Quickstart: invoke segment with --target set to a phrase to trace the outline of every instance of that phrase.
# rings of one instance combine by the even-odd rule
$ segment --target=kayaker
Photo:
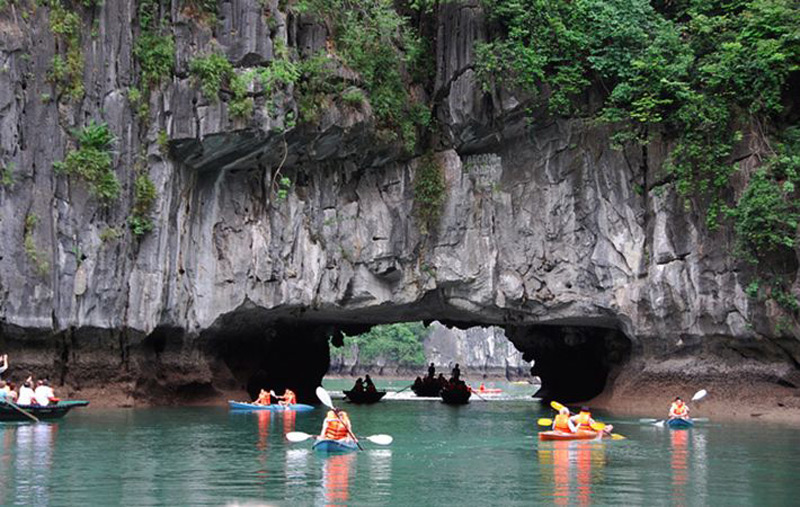
[[[258,397],[253,403],[256,405],[263,405],[261,406],[271,405],[271,392],[261,389]]]
[[[372,393],[376,392],[376,388],[369,374],[368,373],[365,377],[365,387],[367,392],[372,392]]]
[[[688,419],[689,415],[689,408],[683,401],[680,397],[676,397],[674,401],[671,405],[669,412],[669,418],[672,419],[680,418],[683,419]]]
[[[37,382],[37,386],[34,392],[34,396],[37,404],[41,406],[46,406],[50,404],[52,398],[55,398],[55,394],[53,390],[49,385],[48,379],[41,379]]]
[[[352,432],[351,423],[347,414],[345,411],[339,411],[329,410],[323,424],[319,439],[334,440],[353,440],[351,436]]]
[[[570,419],[570,415],[569,411],[566,407],[562,407],[559,412],[554,419],[552,427],[553,430],[558,431],[565,433],[574,433],[578,430],[576,426]]]
[[[577,430],[582,431],[596,431],[591,426],[597,424],[595,420],[591,418],[591,413],[589,407],[583,406],[578,414],[570,418],[571,422],[576,426]],[[613,430],[613,425],[605,425],[603,431],[609,433]]]
[[[297,402],[296,394],[294,392],[287,388],[284,393],[280,398],[279,404],[285,406],[296,404]]]

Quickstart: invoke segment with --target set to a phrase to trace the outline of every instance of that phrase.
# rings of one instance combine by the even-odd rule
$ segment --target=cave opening
[[[424,325],[418,321],[368,321],[364,322],[308,321],[301,319],[265,319],[246,312],[235,312],[225,317],[206,333],[207,352],[216,363],[214,384],[222,390],[246,390],[251,399],[255,399],[260,389],[271,389],[280,395],[286,387],[293,389],[301,402],[316,403],[314,391],[326,375],[355,376],[365,373],[398,377],[406,376],[410,379],[425,372],[428,361],[438,362],[439,371],[445,363],[441,350],[432,358],[430,346],[421,358],[404,357],[396,365],[397,357],[376,357],[374,350],[386,351],[385,342],[375,343],[367,359],[377,360],[360,369],[339,357],[347,350],[346,341],[357,336],[367,336],[369,340],[384,340],[374,330],[393,325]],[[535,396],[548,400],[553,398],[566,403],[589,400],[600,394],[628,360],[632,349],[632,341],[615,326],[540,324],[533,325],[484,323],[477,321],[443,321],[437,324],[426,320],[424,327],[438,326],[470,333],[470,329],[498,329],[504,342],[521,353],[522,361],[533,362],[529,365],[505,364],[494,369],[488,363],[470,364],[471,359],[485,360],[479,352],[472,351],[460,367],[475,379],[488,376],[512,378],[512,369],[522,370],[520,377],[528,372],[541,381],[541,388]],[[410,354],[407,342],[397,348]],[[459,360],[446,361],[448,367]],[[362,343],[362,358],[367,347]]]

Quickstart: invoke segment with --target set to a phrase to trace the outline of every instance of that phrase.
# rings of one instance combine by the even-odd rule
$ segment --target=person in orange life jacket
[[[352,432],[351,423],[347,414],[345,411],[339,411],[329,410],[323,423],[321,432],[318,438],[332,440],[352,440],[351,434]]]
[[[566,407],[563,407],[559,410],[559,414],[554,418],[552,429],[558,431],[565,433],[575,433],[577,429],[576,425],[570,420],[570,416],[569,411]]]
[[[689,410],[688,406],[684,403],[680,397],[676,397],[670,408],[669,413],[669,419],[682,418],[689,418]]]
[[[578,414],[570,418],[571,422],[576,425],[578,431],[595,431],[591,426],[597,422],[592,419],[590,410],[587,406],[583,406]],[[609,424],[604,427],[603,431],[610,433],[613,428],[613,426]]]
[[[259,405],[271,405],[271,393],[261,388],[258,398],[254,402],[254,404]]]
[[[296,396],[294,392],[287,388],[284,393],[281,397],[280,405],[286,406],[296,404],[297,400]]]

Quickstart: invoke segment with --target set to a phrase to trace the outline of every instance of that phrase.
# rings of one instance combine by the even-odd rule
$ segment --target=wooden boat
[[[438,397],[442,390],[441,385],[437,382],[423,382],[421,386],[412,386],[412,390],[417,396],[422,397]]]
[[[575,433],[570,433],[552,430],[550,431],[544,431],[539,433],[539,441],[553,441],[576,440],[590,440],[603,438],[609,436],[603,432],[588,431],[580,430]]]
[[[331,454],[340,453],[344,453],[354,451],[358,449],[357,445],[354,441],[347,439],[343,440],[321,439],[323,440],[318,440],[312,445],[312,449],[319,452]]]
[[[360,404],[366,404],[375,403],[381,400],[386,395],[386,391],[369,391],[365,390],[361,391],[351,390],[347,391],[343,391],[344,395],[353,403]]]
[[[690,428],[694,426],[694,422],[688,418],[673,418],[666,421],[667,426],[674,429],[681,429]]]
[[[230,410],[239,411],[271,411],[275,412],[296,411],[296,412],[309,411],[314,409],[314,407],[310,405],[300,404],[294,404],[286,406],[277,404],[263,405],[258,405],[253,403],[241,402],[230,400],[228,401]]]
[[[471,391],[467,389],[443,389],[441,392],[442,402],[449,404],[464,404],[468,403],[471,396]]]
[[[61,400],[46,406],[30,405],[18,405],[21,409],[41,420],[52,420],[64,417],[72,408],[85,406],[89,405],[89,401],[77,400]],[[31,419],[9,404],[0,400],[0,421],[33,421]]]

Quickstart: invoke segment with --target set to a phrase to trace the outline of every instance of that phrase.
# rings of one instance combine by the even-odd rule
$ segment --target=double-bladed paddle
[[[349,435],[353,439],[360,450],[363,450],[363,448],[360,444],[357,439],[348,425],[344,423],[339,416],[338,411],[333,405],[331,398],[328,392],[321,386],[318,386],[315,392],[318,398],[322,403],[333,411],[336,417],[345,427]]]
[[[370,435],[362,438],[379,445],[388,445],[392,443],[393,437],[386,434],[380,434],[376,435]],[[290,441],[295,443],[304,441],[310,438],[315,438],[318,436],[302,432],[295,431],[286,434],[286,438]]]

